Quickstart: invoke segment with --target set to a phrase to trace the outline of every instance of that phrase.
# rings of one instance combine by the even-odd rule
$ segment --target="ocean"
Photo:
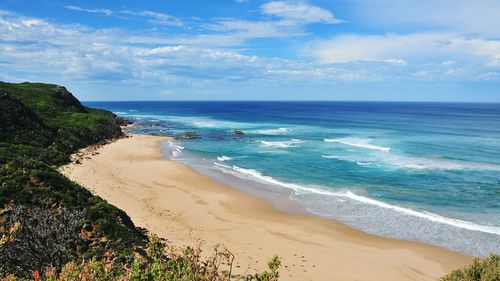
[[[216,180],[263,199],[288,212],[307,213],[331,218],[366,232],[393,238],[423,242],[478,256],[500,253],[500,104],[371,102],[249,102],[224,101],[172,102],[157,101],[153,102],[84,102],[88,106],[102,108],[135,120],[138,124],[130,131],[134,133],[176,136],[177,140],[163,144],[166,158],[184,163]],[[235,134],[234,130],[239,130],[244,134]]]

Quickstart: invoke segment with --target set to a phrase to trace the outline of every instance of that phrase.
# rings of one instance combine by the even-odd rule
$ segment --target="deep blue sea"
[[[176,141],[164,144],[166,157],[185,163],[221,182],[232,185],[283,207],[283,198],[292,202],[287,210],[293,212],[293,206],[303,206],[307,212],[331,218],[367,232],[395,238],[425,242],[483,257],[491,252],[500,253],[500,104],[430,103],[370,102],[85,102],[89,106],[110,110],[117,114],[135,119],[139,123],[132,131],[138,133],[180,136],[185,132],[195,132],[201,138],[188,140],[180,138]],[[245,135],[235,135],[232,130],[241,130]]]

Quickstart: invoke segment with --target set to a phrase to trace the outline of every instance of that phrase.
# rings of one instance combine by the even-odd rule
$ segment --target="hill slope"
[[[89,191],[67,179],[56,170],[57,166],[68,162],[70,154],[83,147],[119,137],[123,135],[115,117],[111,112],[84,107],[67,89],[56,85],[25,83],[18,84],[0,83],[0,239],[0,276],[7,273],[12,273],[22,277],[36,269],[43,269],[50,265],[59,268],[69,261],[88,257],[99,257],[108,252],[114,253],[118,261],[129,259],[133,250],[144,246],[145,238],[142,230],[136,229],[129,217],[122,211],[93,195]]]

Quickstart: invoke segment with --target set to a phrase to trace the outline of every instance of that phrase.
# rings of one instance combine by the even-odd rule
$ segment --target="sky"
[[[448,101],[500,102],[500,0],[377,0],[337,0],[198,0],[143,0],[98,1],[90,0],[0,0],[0,81],[17,82],[44,82],[64,85],[81,100],[309,100]]]

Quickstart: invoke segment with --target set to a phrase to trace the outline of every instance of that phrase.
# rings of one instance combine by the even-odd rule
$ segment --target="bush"
[[[57,210],[49,210],[37,207],[27,207],[22,205],[18,205],[6,210],[1,214],[6,220],[3,224],[9,229],[10,237],[0,248],[0,272],[7,272],[22,275],[25,269],[51,264],[59,268],[70,260],[76,259],[77,249],[87,242],[78,234],[84,222],[84,214],[80,211],[69,210],[64,208]]]
[[[500,256],[492,254],[488,258],[484,259],[475,259],[472,264],[467,266],[462,269],[456,270],[449,274],[441,278],[441,281],[500,281]]]
[[[131,264],[127,265],[115,262],[114,255],[108,253],[101,259],[96,258],[78,263],[70,262],[64,265],[59,272],[56,267],[49,267],[42,271],[36,270],[23,275],[28,275],[35,280],[58,281],[78,281],[97,280],[101,281],[122,280],[147,281],[224,281],[234,279],[252,281],[277,281],[279,276],[280,259],[274,256],[268,264],[268,270],[254,275],[243,276],[231,274],[234,257],[228,250],[217,246],[213,249],[213,253],[206,258],[202,258],[202,252],[199,247],[186,247],[179,250],[165,245],[155,236],[151,236],[146,256],[136,256]],[[3,277],[4,281],[17,280],[17,276],[10,275]]]

